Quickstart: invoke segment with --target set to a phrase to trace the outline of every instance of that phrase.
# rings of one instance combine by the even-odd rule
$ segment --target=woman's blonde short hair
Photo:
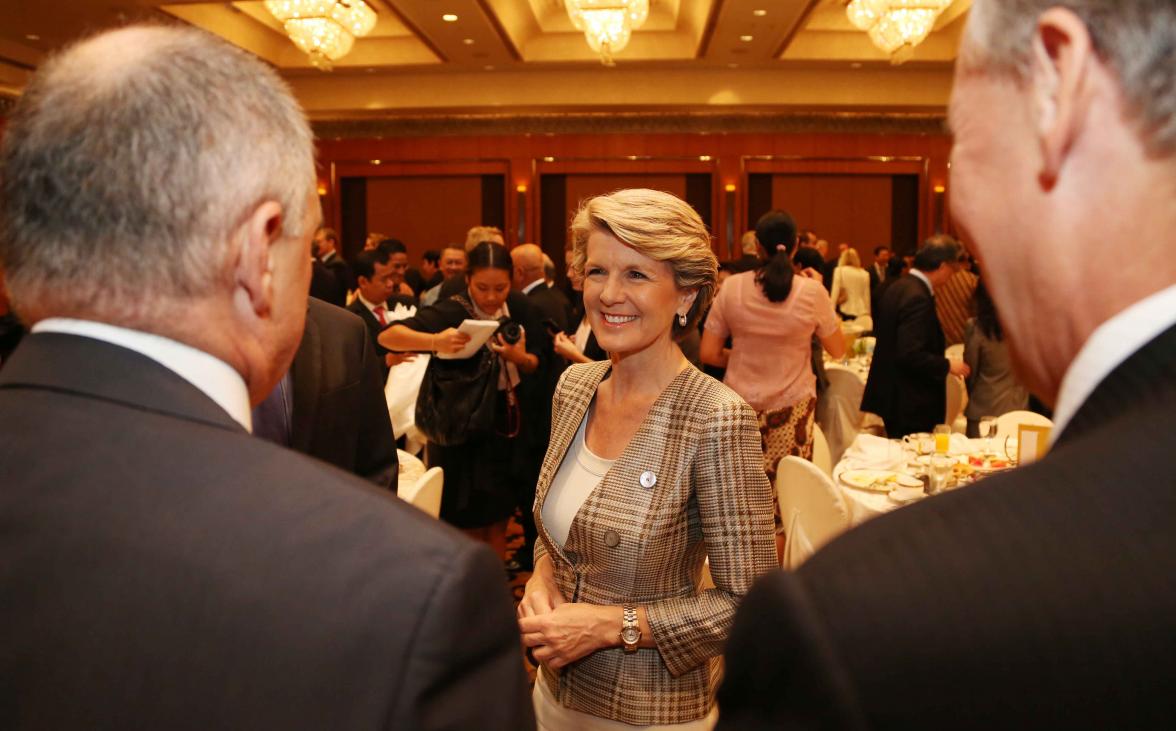
[[[626,189],[588,199],[582,203],[572,222],[572,269],[578,276],[583,277],[588,237],[595,231],[610,234],[631,248],[652,259],[669,264],[673,272],[676,286],[683,290],[698,290],[684,326],[674,319],[673,336],[678,339],[695,326],[712,301],[717,281],[718,261],[711,248],[711,237],[705,225],[695,210],[687,203],[668,193],[647,189]]]
[[[850,266],[860,268],[861,264],[860,257],[857,251],[851,247],[842,252],[838,264],[840,266]]]

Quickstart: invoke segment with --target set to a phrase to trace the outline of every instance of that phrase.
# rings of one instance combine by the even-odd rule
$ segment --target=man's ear
[[[271,245],[281,238],[282,228],[282,207],[278,202],[266,201],[256,207],[238,229],[240,244],[235,269],[236,288],[245,295],[255,315],[262,317],[268,316],[272,302],[272,278]]]
[[[1060,174],[1066,158],[1085,122],[1088,101],[1090,64],[1094,61],[1091,39],[1088,30],[1082,20],[1070,10],[1054,6],[1040,15],[1033,38],[1031,80],[1036,110],[1036,129],[1042,153],[1041,179],[1050,187]]]

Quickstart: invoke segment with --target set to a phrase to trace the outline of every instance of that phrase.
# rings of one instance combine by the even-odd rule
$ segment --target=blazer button
[[[605,545],[611,548],[616,547],[620,542],[620,538],[619,534],[611,530],[607,530],[604,535],[604,541]]]
[[[657,477],[655,473],[647,470],[640,475],[639,481],[642,486],[646,488],[652,488],[656,485]]]

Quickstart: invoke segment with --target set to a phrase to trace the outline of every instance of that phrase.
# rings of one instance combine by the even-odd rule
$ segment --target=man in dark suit
[[[547,358],[541,359],[539,370],[520,383],[520,401],[524,404],[535,404],[524,417],[533,420],[535,428],[529,428],[522,433],[525,465],[521,471],[523,478],[518,483],[518,497],[525,543],[515,554],[519,569],[528,570],[532,568],[534,542],[538,536],[532,513],[536,484],[550,434],[551,403],[559,378],[567,364],[552,351]],[[537,312],[547,331],[534,335],[549,338],[568,329],[567,316],[567,300],[561,293],[548,287],[545,278],[543,253],[539,246],[528,243],[516,247],[510,251],[514,269],[513,286],[527,297],[528,302]],[[527,338],[534,336],[528,332]]]
[[[873,252],[874,260],[872,265],[868,271],[870,278],[870,289],[872,294],[876,291],[877,287],[889,278],[887,270],[889,262],[892,256],[891,250],[886,245],[879,245],[874,248]]]
[[[413,290],[418,298],[422,296],[425,291],[440,284],[445,277],[440,270],[440,251],[436,249],[427,249],[422,256],[420,268],[409,268],[405,274],[405,280]]]
[[[307,309],[311,236],[319,220],[311,129],[278,74],[250,54],[198,29],[131,26],[90,38],[45,61],[18,102],[0,148],[0,250],[13,307],[33,328],[0,374],[0,649],[0,715],[5,726],[26,728],[291,729],[511,729],[532,727],[511,604],[495,555],[353,475],[250,435],[250,408],[274,388],[294,357]]]
[[[384,394],[383,369],[363,320],[341,308],[310,298],[304,332],[289,372],[267,398],[253,410],[254,434],[320,459],[373,482],[382,488],[396,490],[398,463],[395,440]]]
[[[874,519],[827,545],[793,574],[773,573],[750,592],[738,612],[728,646],[719,729],[816,728],[985,729],[1158,729],[1176,726],[1176,479],[1172,467],[1172,416],[1176,409],[1176,209],[1169,200],[1176,178],[1176,66],[1176,4],[1145,0],[1100,3],[976,0],[957,63],[950,118],[955,133],[951,182],[956,222],[982,262],[1020,377],[1055,410],[1052,448],[1041,461]],[[1115,210],[1116,237],[1131,241],[1143,266],[1106,267],[1106,211]]]
[[[334,277],[345,294],[356,289],[356,280],[354,271],[343,258],[339,249],[339,240],[338,235],[332,228],[322,227],[315,233],[314,246],[316,258]]]
[[[934,304],[934,289],[947,281],[959,268],[963,249],[955,239],[942,234],[928,239],[920,249],[911,272],[887,287],[874,314],[875,350],[861,405],[862,409],[880,415],[891,438],[898,438],[913,432],[927,432],[946,418],[946,378],[949,373],[962,377],[968,374],[968,366],[961,362],[953,362],[946,359],[944,337]]]
[[[465,249],[456,245],[451,245],[446,247],[441,251],[440,268],[443,278],[442,282],[427,290],[420,296],[420,301],[423,306],[433,305],[438,301],[449,297],[464,290],[466,286],[465,276],[468,258]]]
[[[390,314],[397,304],[416,306],[412,297],[395,293],[398,278],[389,254],[379,248],[363,250],[355,258],[352,267],[357,279],[357,296],[347,309],[361,318],[367,326],[371,341],[379,357],[385,378],[390,368],[410,356],[392,353],[378,343],[378,335],[391,324]]]

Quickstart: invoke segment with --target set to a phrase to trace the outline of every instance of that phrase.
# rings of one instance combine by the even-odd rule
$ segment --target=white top
[[[841,291],[846,294],[846,301],[840,307],[841,313],[857,317],[871,314],[870,303],[870,279],[868,273],[860,267],[840,266],[834,270],[830,298],[836,308]]]
[[[166,337],[98,322],[68,318],[49,318],[36,323],[32,328],[33,333],[52,332],[81,336],[103,341],[135,351],[157,362],[183,378],[210,398],[248,431],[252,432],[251,411],[248,389],[241,375],[225,362],[208,353]]]
[[[554,541],[561,547],[566,543],[572,523],[579,510],[590,494],[600,482],[615,460],[604,459],[592,453],[585,444],[586,425],[591,411],[590,407],[579,426],[575,436],[549,488],[541,513],[543,524]]]
[[[1057,438],[1080,407],[1103,379],[1144,345],[1176,323],[1176,285],[1172,285],[1130,306],[1103,323],[1092,333],[1066,371],[1061,384],[1053,419],[1054,427],[1051,432],[1051,442]]]

